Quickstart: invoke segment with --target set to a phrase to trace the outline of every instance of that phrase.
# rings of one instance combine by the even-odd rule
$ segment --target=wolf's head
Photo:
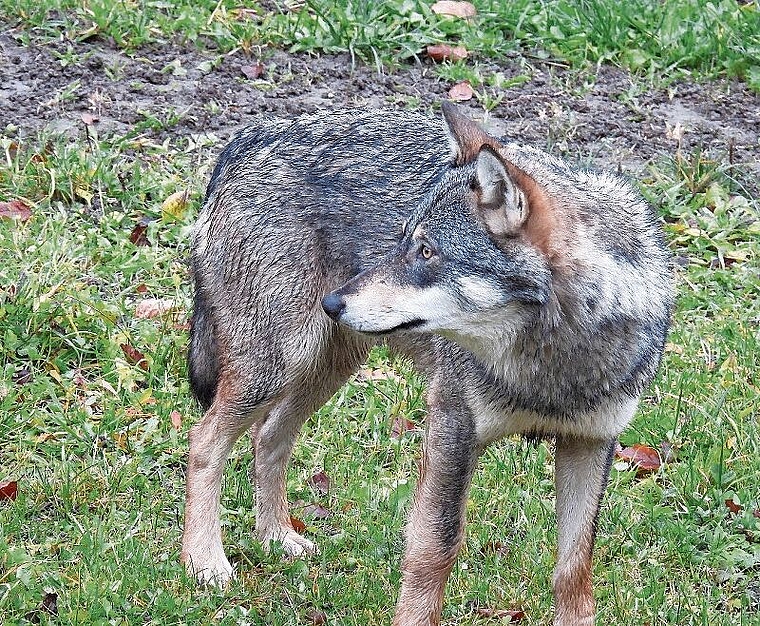
[[[446,104],[442,107],[451,145],[451,164],[429,194],[401,226],[400,241],[392,252],[323,299],[322,306],[330,317],[360,332],[382,334],[403,330],[438,333],[462,341],[515,328],[550,298],[553,215],[548,195],[533,177],[505,157],[504,146],[458,112],[455,106]]]

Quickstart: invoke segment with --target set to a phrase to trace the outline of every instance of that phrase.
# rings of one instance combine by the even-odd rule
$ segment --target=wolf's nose
[[[343,297],[333,292],[327,295],[322,299],[321,304],[324,310],[332,319],[337,321],[345,308],[345,304]]]

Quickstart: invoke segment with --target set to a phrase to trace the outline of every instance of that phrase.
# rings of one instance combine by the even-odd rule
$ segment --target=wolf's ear
[[[520,184],[526,181],[520,180],[524,175],[513,166],[510,168],[494,149],[489,146],[483,146],[478,153],[476,164],[477,193],[478,213],[488,229],[496,236],[502,237],[516,234],[528,218],[529,206],[526,192]]]
[[[447,128],[451,152],[451,163],[458,166],[471,162],[477,157],[480,150],[486,144],[494,148],[500,147],[498,141],[489,135],[468,117],[460,113],[456,105],[449,102],[442,102],[443,117]]]

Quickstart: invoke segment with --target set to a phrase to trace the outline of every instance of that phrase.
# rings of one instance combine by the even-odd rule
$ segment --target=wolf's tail
[[[219,376],[219,356],[214,322],[210,305],[202,287],[196,279],[196,287],[190,333],[190,344],[188,354],[188,359],[190,386],[194,395],[204,410],[208,410],[216,394]]]

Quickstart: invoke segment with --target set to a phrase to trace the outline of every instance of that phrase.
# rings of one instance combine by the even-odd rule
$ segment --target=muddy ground
[[[110,132],[125,133],[152,115],[158,120],[175,119],[170,128],[145,128],[144,132],[158,136],[212,133],[222,140],[262,112],[291,116],[316,110],[363,106],[372,108],[419,105],[425,108],[444,99],[451,84],[439,79],[429,60],[381,74],[373,67],[353,63],[347,55],[317,57],[269,51],[261,60],[237,53],[227,56],[168,46],[142,50],[130,57],[104,41],[23,47],[12,30],[0,34],[0,127],[15,124],[23,137],[44,128],[57,133],[74,134],[83,132],[83,113],[96,117],[99,135]],[[751,175],[743,177],[757,193],[760,170],[760,97],[740,82],[723,80],[701,83],[678,82],[660,89],[644,89],[623,70],[604,66],[593,76],[571,72],[555,64],[514,59],[500,63],[479,62],[482,75],[500,72],[507,78],[526,74],[528,82],[505,89],[489,89],[490,96],[504,98],[491,112],[487,123],[492,129],[517,140],[570,155],[586,163],[616,168],[638,176],[658,156],[675,154],[682,128],[681,149],[686,153],[699,148],[721,162],[735,163]],[[463,104],[482,119],[484,109],[474,100]],[[251,81],[251,68],[262,61],[263,75]]]

